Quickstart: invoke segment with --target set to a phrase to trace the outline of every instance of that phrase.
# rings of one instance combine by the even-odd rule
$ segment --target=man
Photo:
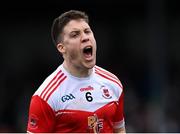
[[[48,77],[34,94],[32,97],[30,105],[28,125],[27,132],[50,132],[69,133],[80,132],[87,133],[91,132],[98,133],[105,133],[120,132],[125,133],[125,126],[123,112],[123,89],[120,81],[115,75],[95,65],[96,61],[96,42],[92,31],[88,23],[89,23],[88,16],[84,12],[73,10],[64,13],[54,20],[52,27],[52,38],[58,50],[62,55],[65,61]]]

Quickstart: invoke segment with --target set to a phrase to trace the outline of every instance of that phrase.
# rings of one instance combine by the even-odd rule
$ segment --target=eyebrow
[[[76,33],[79,33],[81,31],[77,29],[72,31],[68,34]]]
[[[70,33],[74,32],[81,31],[81,30],[77,28],[73,28],[71,32]],[[84,29],[82,30],[90,30],[92,29],[88,27]]]

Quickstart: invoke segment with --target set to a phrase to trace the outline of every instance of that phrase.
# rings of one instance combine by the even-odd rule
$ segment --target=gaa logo
[[[74,99],[76,98],[71,94],[67,95],[62,96],[62,99],[61,97],[62,102],[63,102]]]

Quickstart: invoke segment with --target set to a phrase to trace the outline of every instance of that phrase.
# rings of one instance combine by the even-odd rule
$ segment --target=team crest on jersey
[[[112,97],[110,93],[109,89],[104,86],[100,86],[102,87],[100,88],[103,94],[101,95],[106,99],[111,99]]]

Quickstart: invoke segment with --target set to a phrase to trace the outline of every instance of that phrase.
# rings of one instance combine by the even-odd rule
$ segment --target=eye
[[[70,37],[72,38],[76,38],[79,34],[79,32],[78,31],[74,31],[70,33]]]
[[[91,33],[91,30],[90,29],[86,29],[85,32],[87,34]]]
[[[71,34],[71,37],[74,38],[78,36],[78,34]]]

